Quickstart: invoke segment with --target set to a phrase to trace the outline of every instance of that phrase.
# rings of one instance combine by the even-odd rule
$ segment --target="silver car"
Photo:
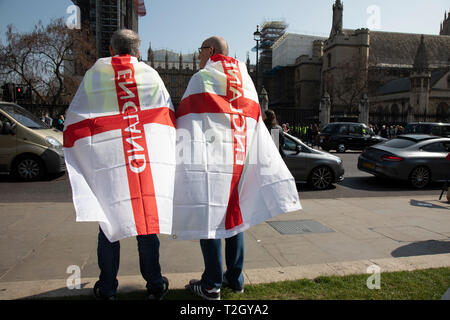
[[[429,135],[401,135],[396,138],[365,149],[358,159],[358,169],[372,174],[378,176],[408,181],[416,188],[423,188],[433,181],[436,182],[450,180],[450,138],[442,138]]]
[[[311,148],[305,144],[299,139],[288,134],[284,133],[284,144],[282,148],[285,155],[284,160],[287,166],[298,183],[307,183],[316,189],[321,190],[329,188],[334,183],[341,182],[344,178],[344,169],[342,161],[339,157],[332,155],[328,153]]]

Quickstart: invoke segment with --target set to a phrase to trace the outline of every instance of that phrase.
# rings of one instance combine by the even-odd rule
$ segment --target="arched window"
[[[330,53],[329,53],[327,57],[328,59],[328,68],[331,68],[332,62],[332,57]]]

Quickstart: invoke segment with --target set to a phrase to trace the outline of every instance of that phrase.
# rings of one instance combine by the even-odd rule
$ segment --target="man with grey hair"
[[[141,42],[139,36],[134,31],[127,29],[122,29],[115,32],[112,37],[110,43],[110,51],[112,56],[119,55],[129,54],[132,56],[139,58],[140,54],[140,44]]]
[[[159,176],[153,176],[149,163],[162,162],[169,167],[172,155],[167,149],[167,144],[172,142],[174,148],[175,125],[170,114],[174,114],[173,105],[162,80],[156,71],[146,64],[138,61],[140,53],[140,37],[131,30],[122,29],[115,32],[111,38],[110,51],[112,57],[99,59],[96,63],[86,74],[68,110],[64,135],[65,155],[74,196],[74,202],[78,221],[99,221],[98,245],[97,251],[100,276],[94,287],[94,295],[100,300],[114,300],[118,286],[118,275],[120,255],[119,240],[136,235],[141,273],[145,281],[149,300],[160,300],[167,294],[169,285],[168,279],[162,276],[159,260],[159,250],[160,244],[157,234],[163,233],[170,234],[172,210],[171,205],[156,205],[161,198],[168,199],[172,193],[169,188],[162,190]],[[151,139],[165,140],[164,150],[146,143]],[[171,170],[163,169],[165,185]],[[103,138],[92,139],[93,135],[102,133]],[[88,144],[90,148],[76,148]],[[82,162],[87,158],[92,160],[88,163]],[[160,154],[157,160],[151,155]],[[158,124],[159,128],[153,129],[154,123]],[[88,138],[77,144],[75,142],[84,138]],[[154,118],[145,117],[151,113]],[[152,125],[152,133],[147,129]],[[118,139],[117,131],[121,133]]]

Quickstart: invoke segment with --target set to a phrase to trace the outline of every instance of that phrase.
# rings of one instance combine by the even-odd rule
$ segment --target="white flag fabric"
[[[86,74],[67,112],[64,133],[64,154],[73,194],[73,199],[78,221],[98,221],[108,240],[112,242],[136,235],[159,234],[171,234],[173,194],[175,167],[175,146],[176,138],[174,109],[169,95],[162,80],[156,71],[146,64],[129,55],[122,55],[113,57],[99,59],[96,63]]]
[[[173,227],[173,239],[217,239],[230,237],[266,220],[286,212],[300,210],[301,206],[295,182],[262,120],[256,90],[244,64],[235,59],[221,55],[214,55],[207,63],[205,67],[193,76],[176,113],[177,137],[177,164],[175,178]]]

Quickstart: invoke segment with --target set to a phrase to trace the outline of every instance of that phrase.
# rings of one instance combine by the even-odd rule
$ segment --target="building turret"
[[[441,22],[440,31],[440,35],[446,35],[450,36],[450,14],[447,14],[447,12],[445,12],[444,17],[444,19],[442,23]]]
[[[337,35],[342,34],[343,26],[343,4],[340,0],[336,0],[335,4],[333,6],[333,18],[332,29],[330,33],[330,38],[331,38]]]
[[[410,104],[414,113],[418,113],[427,115],[429,112],[430,81],[431,77],[431,73],[429,68],[428,55],[426,49],[424,36],[422,34],[421,40],[415,58],[414,62],[413,69],[410,76],[411,83],[410,100]]]
[[[168,59],[168,52],[166,49],[165,58],[165,69],[168,69],[169,68]]]
[[[193,58],[193,70],[196,71],[197,69],[197,58],[196,53],[194,53]]]
[[[153,51],[151,47],[151,43],[150,43],[148,51],[148,55],[147,60],[150,64],[152,68],[153,67],[154,69],[154,55]]]

